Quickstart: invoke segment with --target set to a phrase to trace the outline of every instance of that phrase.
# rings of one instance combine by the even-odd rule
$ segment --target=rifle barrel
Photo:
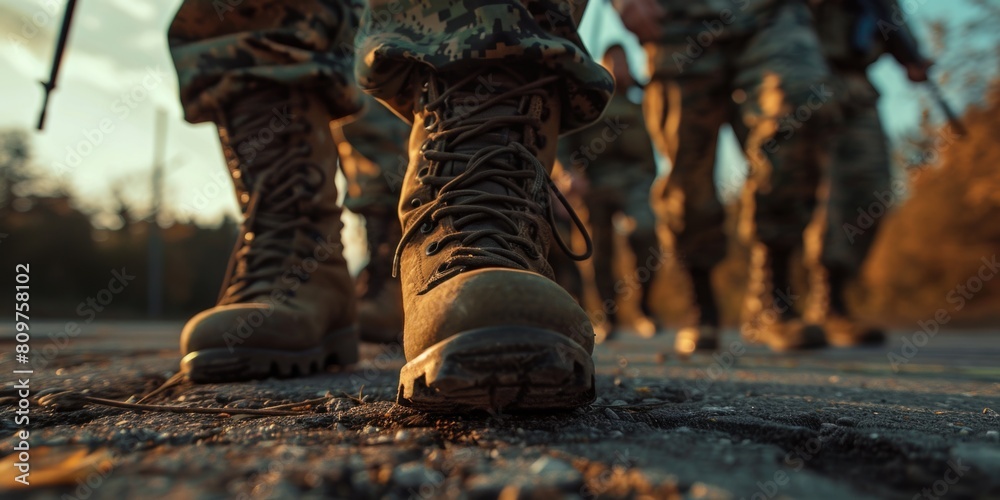
[[[43,130],[50,94],[56,87],[56,83],[71,24],[72,17],[74,12],[77,0],[68,0],[65,11],[53,58],[53,61],[48,82],[41,82],[45,91],[42,108],[40,114],[37,126],[37,130]]]

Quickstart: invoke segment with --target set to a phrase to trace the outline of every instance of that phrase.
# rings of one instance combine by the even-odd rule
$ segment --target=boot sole
[[[516,326],[475,329],[461,333],[436,344],[401,368],[397,404],[429,412],[452,412],[516,410],[551,410],[575,408],[589,404],[594,400],[594,365],[590,354],[576,343],[565,336],[549,330]]]
[[[315,348],[297,351],[251,348],[217,348],[205,349],[189,353],[181,361],[181,372],[186,374],[194,383],[218,383],[244,381],[273,377],[286,378],[312,375],[331,365],[345,366],[356,363],[359,359],[358,348],[358,330],[354,326],[328,333],[324,338],[321,345]]]
[[[781,337],[773,336],[764,337],[761,342],[768,346],[772,351],[781,352],[812,350],[822,349],[829,346],[826,336],[825,330],[819,325],[806,325],[802,327],[801,338],[795,339],[790,339]]]

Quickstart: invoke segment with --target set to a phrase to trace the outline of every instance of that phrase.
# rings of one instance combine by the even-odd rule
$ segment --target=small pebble
[[[612,406],[626,406],[628,403],[626,401],[622,400],[616,400],[611,403]]]
[[[575,469],[567,462],[547,456],[542,456],[531,465],[529,469],[532,474],[538,475],[555,474],[570,473],[575,472]]]
[[[985,433],[987,438],[996,441],[1000,440],[1000,431],[994,430],[990,430]]]
[[[619,420],[619,416],[613,410],[609,408],[605,408],[604,410],[604,414],[610,419],[615,420]]]

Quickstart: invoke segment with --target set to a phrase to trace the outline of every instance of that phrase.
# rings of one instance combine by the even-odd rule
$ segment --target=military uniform
[[[168,38],[186,118],[191,124],[214,120],[215,109],[257,82],[266,81],[319,91],[334,120],[360,112],[364,101],[358,84],[408,120],[413,106],[404,90],[413,80],[413,72],[424,67],[439,71],[459,71],[471,61],[489,60],[507,63],[525,59],[565,78],[560,98],[566,103],[560,122],[564,131],[578,129],[599,118],[614,85],[610,77],[586,52],[575,29],[587,2],[558,2],[551,0],[502,1],[479,6],[472,12],[459,0],[373,0],[367,10],[362,0],[248,0],[235,5],[211,0],[184,0],[169,28]]]
[[[858,208],[866,212],[872,203],[884,203],[876,196],[890,192],[891,178],[890,157],[886,135],[877,111],[878,92],[867,77],[867,68],[892,47],[884,43],[876,27],[872,26],[870,41],[860,48],[855,41],[859,12],[852,12],[846,0],[824,1],[816,7],[817,29],[825,55],[833,71],[844,118],[839,128],[829,168],[830,180],[827,220],[821,262],[827,269],[836,269],[853,276],[857,274],[874,238],[881,218],[875,219],[873,225],[860,234],[852,234],[848,225],[858,226]],[[904,25],[892,28],[899,30],[899,36],[913,37]],[[905,61],[905,55],[895,53],[897,60]]]
[[[908,63],[908,55],[901,52],[898,44],[886,43],[882,35],[884,29],[894,30],[894,36],[908,37],[913,48],[917,45],[906,25],[885,25],[886,20],[879,21],[873,12],[864,13],[863,2],[843,0],[827,0],[815,5],[816,27],[824,53],[831,67],[843,119],[834,133],[834,142],[828,172],[828,183],[823,232],[819,242],[812,241],[812,253],[818,253],[818,260],[813,255],[811,273],[812,293],[817,316],[848,316],[844,295],[846,283],[856,278],[876,236],[883,217],[871,217],[871,224],[859,222],[859,213],[867,213],[874,204],[882,211],[888,210],[884,200],[893,198],[890,154],[887,139],[877,109],[878,92],[867,77],[867,68],[886,52],[892,53],[901,64]],[[834,325],[827,329],[833,343],[846,344],[865,340],[856,338],[865,332],[838,335],[834,330],[843,330]]]
[[[637,266],[646,266],[657,255],[656,220],[649,203],[649,192],[656,174],[656,163],[651,143],[643,121],[641,105],[633,102],[627,96],[627,89],[614,94],[601,120],[581,131],[560,139],[560,161],[587,179],[588,187],[583,199],[589,218],[589,226],[594,244],[594,279],[610,329],[615,327],[618,295],[614,270],[614,216],[623,213],[631,219],[633,227],[627,239],[635,256]],[[649,316],[648,293],[653,281],[652,277],[641,283],[640,304],[643,312]]]
[[[838,105],[829,83],[830,73],[812,26],[812,15],[804,2],[789,0],[660,0],[668,15],[662,39],[646,44],[652,80],[647,87],[644,108],[647,124],[655,144],[671,163],[670,175],[658,180],[653,192],[654,210],[673,236],[672,243],[692,275],[703,326],[716,326],[718,317],[708,273],[725,255],[724,212],[715,190],[714,169],[719,128],[730,122],[750,162],[745,203],[753,221],[747,221],[761,253],[748,296],[747,313],[751,319],[772,307],[777,299],[770,290],[788,285],[788,258],[801,243],[803,231],[812,217],[826,149],[822,133],[838,116]],[[787,320],[795,317],[792,307],[782,307]],[[756,332],[743,332],[753,338]]]

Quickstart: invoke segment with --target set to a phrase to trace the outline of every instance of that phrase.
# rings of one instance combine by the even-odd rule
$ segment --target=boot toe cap
[[[455,277],[421,295],[411,296],[406,302],[405,348],[407,359],[413,359],[434,344],[460,333],[475,329],[507,326],[545,329],[564,335],[578,344],[589,353],[593,351],[594,333],[589,317],[569,294],[553,281],[539,274],[525,271],[498,269],[489,269],[469,272]]]
[[[220,306],[199,313],[186,323],[181,336],[181,350],[184,355],[200,350],[218,348],[258,348],[288,350],[306,349],[317,346],[321,339],[316,336],[317,327],[311,324],[301,315],[297,315],[268,304],[245,303]]]

